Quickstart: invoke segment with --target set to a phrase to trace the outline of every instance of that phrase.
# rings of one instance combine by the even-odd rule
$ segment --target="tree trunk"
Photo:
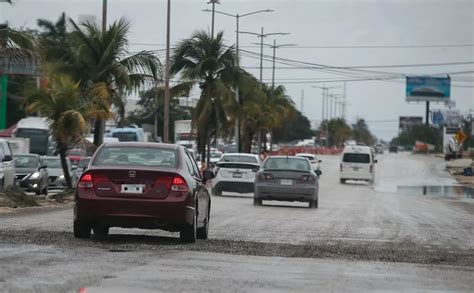
[[[95,121],[94,130],[94,144],[98,147],[103,143],[103,139],[105,130],[105,122],[102,120],[97,120]]]
[[[66,152],[67,148],[66,145],[61,142],[58,142],[57,144],[60,157],[61,164],[68,189],[72,189],[72,184],[71,177],[69,173],[69,167],[66,160]]]

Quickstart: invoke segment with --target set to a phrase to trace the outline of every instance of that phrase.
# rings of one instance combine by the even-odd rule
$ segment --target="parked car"
[[[84,157],[78,162],[76,170],[74,171],[75,173],[75,177],[76,179],[80,178],[80,177],[87,167],[90,161],[91,157]]]
[[[47,168],[49,176],[49,189],[67,189],[67,184],[64,175],[63,169],[61,164],[60,157],[54,156],[43,156],[42,159]],[[69,172],[73,186],[74,186],[77,180],[74,170],[75,171],[77,167],[72,165],[68,157],[66,160],[68,166]]]
[[[14,185],[15,179],[15,170],[13,154],[11,146],[9,142],[3,139],[0,139],[0,186],[4,188],[11,185]]]
[[[218,151],[219,150],[215,150],[210,152],[209,164],[208,168],[214,168],[217,163],[220,159],[222,155],[222,152]]]
[[[36,154],[19,154],[15,156],[15,180],[17,185],[29,192],[35,192],[36,196],[41,194],[48,195],[49,176],[47,166],[43,164],[40,156]]]
[[[321,174],[319,170],[314,171],[311,167],[309,160],[307,158],[292,156],[270,156],[265,160],[261,169],[257,174],[255,184],[254,205],[262,205],[262,200],[295,201],[308,202],[310,208],[318,208],[319,175]]]
[[[180,231],[180,238],[182,242],[195,242],[196,238],[207,239],[209,226],[211,201],[210,194],[206,186],[206,181],[214,177],[213,171],[204,171],[202,178],[196,163],[189,152],[185,147],[178,145],[154,143],[140,143],[122,142],[105,144],[101,145],[93,156],[88,168],[81,176],[78,182],[75,197],[74,220],[74,235],[78,238],[89,238],[92,230],[97,237],[106,237],[109,232],[109,227],[116,227],[150,229],[159,229],[176,232]]]
[[[377,161],[374,157],[374,155],[370,147],[364,146],[346,146],[343,151],[340,166],[340,182],[344,183],[348,180],[361,180],[370,182],[374,181],[375,168],[374,166]]]
[[[316,155],[308,153],[297,153],[296,156],[301,157],[307,158],[310,161],[312,169],[315,171],[317,170],[321,170],[320,165],[320,164],[322,161],[317,159]]]
[[[77,165],[81,159],[85,157],[86,155],[86,150],[78,148],[73,148],[75,149],[71,149],[67,150],[67,156],[73,165]]]
[[[215,177],[212,181],[212,195],[222,195],[223,191],[229,192],[248,193],[254,192],[254,185],[256,172],[260,169],[261,162],[258,156],[259,155],[243,153],[224,153],[221,157],[214,170]]]

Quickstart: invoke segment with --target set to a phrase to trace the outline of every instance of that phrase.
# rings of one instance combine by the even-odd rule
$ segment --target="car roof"
[[[41,158],[46,159],[60,159],[60,157],[58,156],[44,156]]]
[[[269,156],[268,159],[273,158],[287,158],[291,159],[306,160],[306,158],[298,156],[288,156],[279,155],[275,156]]]
[[[148,148],[156,148],[173,150],[177,150],[181,146],[177,144],[156,143],[154,142],[105,142],[102,147],[127,147]]]
[[[223,153],[223,156],[236,156],[249,157],[258,158],[258,155],[254,154],[244,153]]]
[[[40,155],[35,154],[27,153],[29,154],[24,153],[26,154],[15,154],[14,157],[23,156],[37,157]]]
[[[316,155],[315,154],[307,153],[298,153],[294,155],[297,156],[310,156],[315,157]]]
[[[356,146],[350,145],[345,147],[343,153],[349,153],[347,152],[356,153],[371,153],[371,148],[367,146]]]

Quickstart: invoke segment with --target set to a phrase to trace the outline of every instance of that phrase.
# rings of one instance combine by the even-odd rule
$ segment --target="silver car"
[[[263,164],[262,168],[257,174],[255,182],[254,205],[262,205],[262,200],[295,201],[308,202],[310,208],[318,208],[318,203],[319,175],[321,174],[319,170],[314,171],[308,159],[303,157],[289,156],[272,156],[267,158]]]
[[[61,162],[59,157],[51,156],[42,157],[43,162],[47,167],[49,175],[49,189],[66,189],[67,185],[62,167]],[[76,183],[77,179],[74,171],[75,171],[77,167],[72,165],[69,158],[65,158],[67,163],[71,180],[73,187]]]

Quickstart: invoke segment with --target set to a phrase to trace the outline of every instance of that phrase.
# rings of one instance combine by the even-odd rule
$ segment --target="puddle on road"
[[[380,182],[373,187],[377,192],[395,193],[409,195],[423,195],[435,197],[440,197],[462,199],[474,199],[474,188],[459,185],[442,183],[440,185],[432,184],[413,184],[407,183],[403,184],[392,182]]]
[[[470,187],[462,186],[455,186],[451,185],[447,186],[443,185],[439,186],[430,185],[426,186],[397,186],[397,193],[413,195],[424,195],[436,197],[443,197],[465,199],[474,199],[474,188]]]

